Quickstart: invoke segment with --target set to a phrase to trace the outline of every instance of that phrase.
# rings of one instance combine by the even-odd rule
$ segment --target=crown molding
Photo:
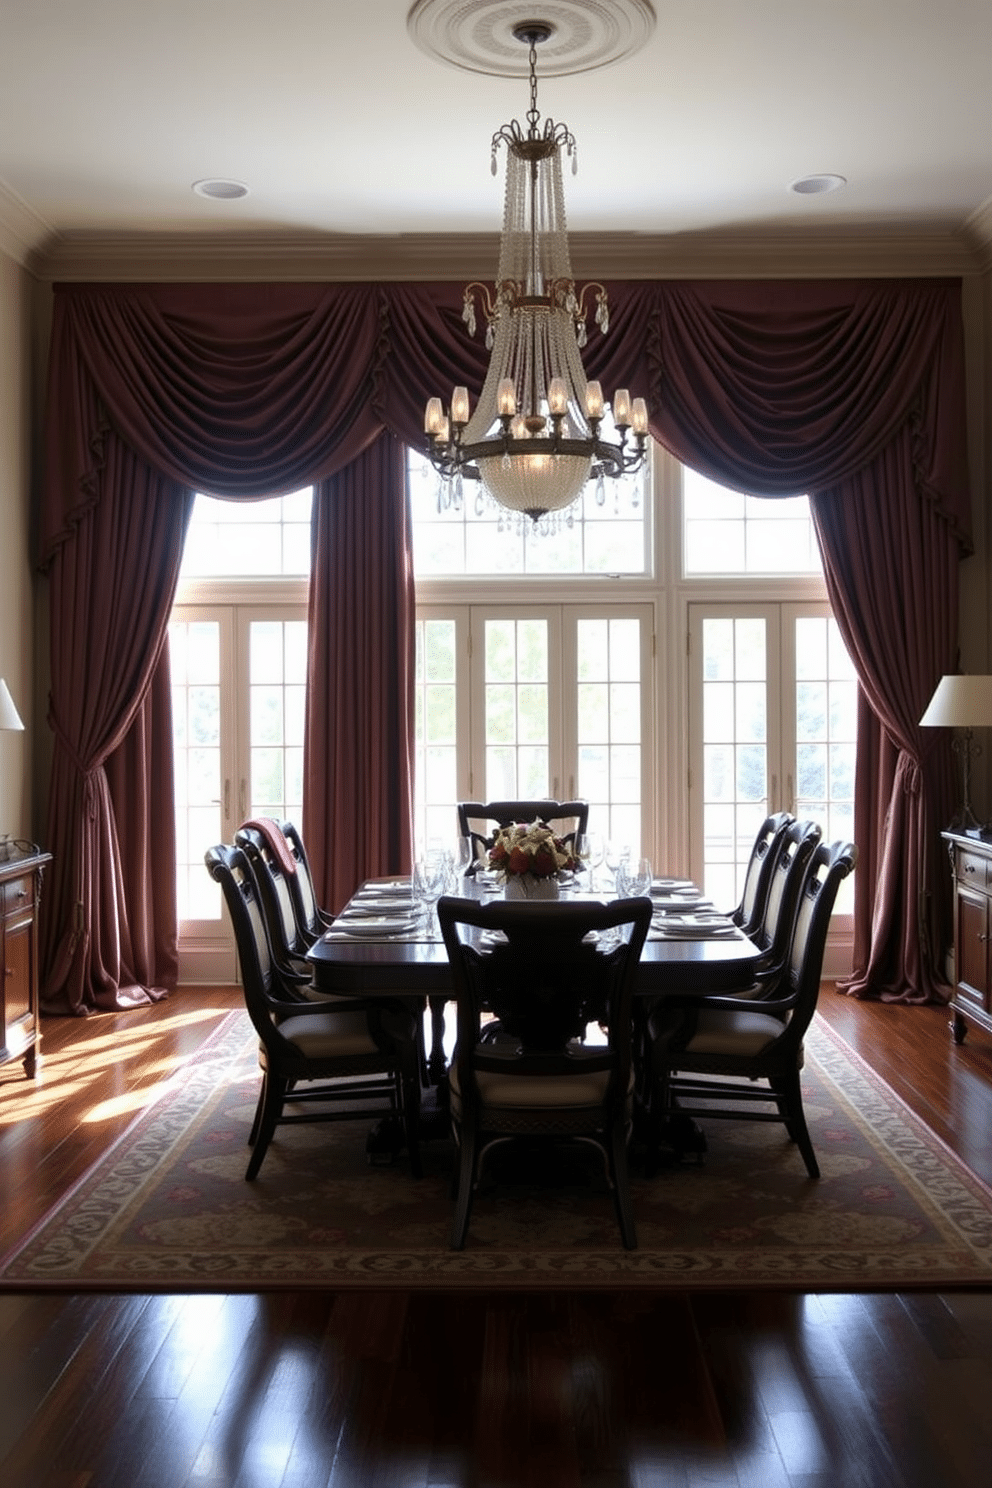
[[[29,257],[28,268],[42,280],[96,282],[257,281],[440,281],[485,278],[496,273],[498,234],[456,235],[419,234],[344,236],[263,232],[221,237],[166,232],[153,234],[83,233],[52,237]],[[992,206],[990,202],[961,229],[907,224],[873,228],[732,229],[668,235],[637,233],[570,233],[572,266],[576,277],[612,279],[966,276],[992,267]]]
[[[983,273],[992,272],[992,197],[989,198],[969,216],[962,228],[962,237],[969,245]]]
[[[0,179],[0,251],[23,267],[29,267],[34,245],[50,237],[52,231],[50,225],[31,208],[4,182]]]

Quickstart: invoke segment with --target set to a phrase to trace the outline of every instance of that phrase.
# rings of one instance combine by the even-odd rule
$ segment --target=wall
[[[6,681],[26,731],[0,733],[0,834],[31,838],[35,836],[31,805],[34,780],[32,742],[36,737],[37,719],[34,698],[35,666],[30,522],[32,453],[31,393],[32,387],[32,278],[24,269],[0,251],[0,674]]]

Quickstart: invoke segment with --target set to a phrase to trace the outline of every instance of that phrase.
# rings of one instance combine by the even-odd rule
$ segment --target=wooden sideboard
[[[992,838],[975,837],[948,830],[941,834],[948,844],[954,887],[954,937],[955,971],[951,1026],[955,1042],[963,1042],[969,1021],[992,1033],[992,843]]]
[[[19,1059],[23,1061],[26,1077],[34,1078],[40,1041],[38,1023],[38,946],[37,915],[43,870],[52,858],[35,848],[24,850],[17,844],[10,844],[0,859],[0,1037],[0,1065]]]

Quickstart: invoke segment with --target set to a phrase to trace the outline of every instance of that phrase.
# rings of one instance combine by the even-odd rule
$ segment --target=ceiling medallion
[[[430,56],[465,70],[498,77],[527,77],[528,66],[517,38],[522,26],[534,20],[536,10],[551,31],[541,49],[541,76],[564,76],[600,68],[631,56],[643,47],[655,29],[656,17],[649,0],[544,0],[536,7],[533,0],[415,0],[408,14],[408,29],[415,43]]]

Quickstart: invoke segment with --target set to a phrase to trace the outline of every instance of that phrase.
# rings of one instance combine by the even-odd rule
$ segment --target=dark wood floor
[[[792,1296],[766,1293],[542,1296],[311,1293],[269,1296],[145,1297],[0,1295],[0,1484],[5,1488],[321,1488],[324,1484],[438,1488],[669,1488],[745,1488],[976,1488],[992,1481],[992,1297],[973,1295]],[[0,1254],[34,1222],[133,1118],[161,1078],[188,1057],[237,997],[235,991],[195,991],[135,1014],[44,1022],[44,1065],[33,1088],[16,1067],[0,1070]],[[820,1011],[975,1172],[992,1184],[992,1040],[973,1032],[963,1046],[952,1045],[943,1010],[858,1004],[825,989]]]

